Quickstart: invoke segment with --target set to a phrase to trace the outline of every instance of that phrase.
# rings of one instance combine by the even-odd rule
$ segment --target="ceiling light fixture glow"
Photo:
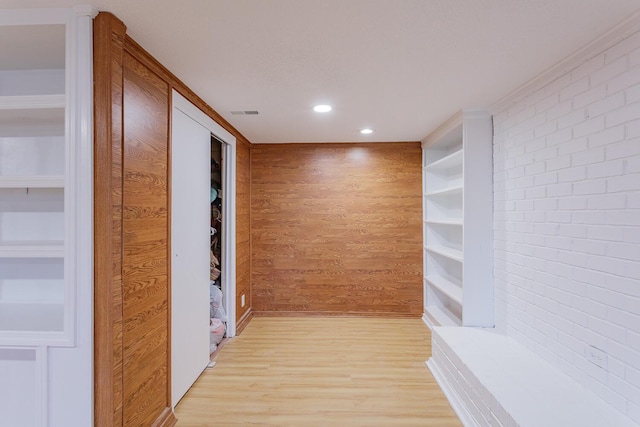
[[[373,132],[373,130],[369,128],[367,128],[360,130],[360,133],[362,134],[369,135],[367,134],[372,134]]]
[[[315,112],[324,113],[328,112],[332,110],[332,107],[329,105],[317,105],[313,107],[313,109]]]

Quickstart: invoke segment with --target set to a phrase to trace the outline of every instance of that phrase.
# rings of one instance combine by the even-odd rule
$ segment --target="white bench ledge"
[[[434,375],[465,426],[532,427],[601,427],[605,426],[628,427],[639,427],[637,424],[555,367],[512,339],[497,333],[493,330],[463,327],[433,327],[432,332],[432,356],[427,365]]]

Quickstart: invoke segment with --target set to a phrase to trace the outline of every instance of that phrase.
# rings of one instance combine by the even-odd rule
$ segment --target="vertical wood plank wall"
[[[124,90],[123,217],[123,249],[124,379],[124,419],[126,425],[152,425],[163,411],[171,406],[168,380],[170,347],[169,340],[170,320],[168,314],[169,291],[168,282],[168,169],[168,137],[169,91],[168,84],[128,53],[124,54]]]
[[[238,138],[236,148],[236,316],[238,320],[237,327],[237,333],[241,332],[247,324],[251,316],[251,310],[250,257],[251,253],[250,230],[251,223],[250,216],[250,194],[251,190],[250,161],[250,144],[243,138]],[[245,307],[241,306],[241,295],[245,295]]]
[[[418,142],[403,143],[349,144],[301,144],[251,145],[251,170],[252,308],[255,315],[299,313],[402,315],[419,317],[422,312],[421,148]]]
[[[235,129],[127,35],[125,25],[110,13],[99,13],[94,22],[95,194],[95,327],[95,427],[139,425],[171,426],[177,423],[171,409],[170,359],[169,207],[169,167],[171,90],[175,89],[237,137],[237,222],[236,226],[237,254],[237,292],[246,293],[247,305],[237,312],[237,320],[248,319],[250,312],[250,248],[249,239],[250,209],[249,142]]]

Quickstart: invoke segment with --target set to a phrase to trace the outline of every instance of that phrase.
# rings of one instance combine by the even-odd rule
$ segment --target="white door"
[[[171,339],[172,405],[175,406],[209,363],[209,258],[210,236],[210,131],[174,106],[172,119],[171,174],[171,198],[172,202],[171,221],[171,293],[172,334]]]

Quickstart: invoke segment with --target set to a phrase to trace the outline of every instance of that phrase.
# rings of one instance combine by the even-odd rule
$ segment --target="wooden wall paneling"
[[[124,425],[152,425],[170,405],[169,380],[169,336],[170,322],[168,314],[169,291],[168,282],[168,244],[167,240],[168,218],[168,180],[169,88],[166,82],[129,54],[125,53],[123,65],[124,71],[124,135],[123,232],[124,364]]]
[[[124,39],[126,28],[122,22],[109,13],[101,13],[94,20],[94,128],[95,135],[94,162],[94,273],[94,421],[95,427],[123,426],[123,356],[122,333],[123,328],[122,307],[122,112],[122,59]]]
[[[176,421],[170,408],[170,314],[169,251],[170,239],[168,203],[170,199],[168,178],[171,89],[175,89],[235,136],[239,146],[238,170],[237,245],[239,291],[246,295],[247,304],[237,316],[244,316],[238,332],[246,325],[251,312],[250,253],[250,173],[249,142],[235,129],[185,85],[126,34],[126,26],[110,13],[99,13],[94,25],[95,139],[95,426],[145,425],[172,426]]]
[[[235,136],[238,142],[237,177],[237,213],[238,300],[245,293],[246,305],[238,312],[238,333],[246,324],[251,315],[250,260],[250,143],[238,131],[126,34],[126,26],[110,13],[99,13],[94,24],[95,153],[95,426],[143,425],[172,426],[176,421],[170,408],[170,292],[168,255],[170,246],[168,177],[171,88],[175,89]]]
[[[170,89],[174,89],[237,138],[236,154],[236,176],[236,198],[236,298],[237,302],[236,317],[237,322],[236,333],[239,334],[248,320],[252,308],[250,259],[251,254],[250,243],[250,231],[248,225],[250,221],[250,159],[249,149],[251,144],[243,135],[191,90],[179,79],[154,58],[134,40],[126,36],[125,49],[153,72],[162,78],[169,85]],[[245,293],[246,303],[245,307],[239,307],[241,293]]]
[[[250,160],[250,145],[245,139],[238,139],[236,147],[236,301],[237,333],[242,330],[250,319],[251,307],[250,257],[251,253],[250,240],[250,195],[251,191]],[[245,307],[241,306],[241,296],[245,295]]]
[[[126,35],[125,44],[125,50],[131,54],[143,64],[160,77],[169,85],[170,89],[174,89],[219,124],[236,137],[248,144],[250,143],[241,133],[204,101],[183,82],[169,70],[158,61],[133,39]]]
[[[254,313],[263,315],[293,313],[420,316],[422,312],[421,152],[419,142],[403,143],[349,144],[299,144],[253,145],[251,149],[251,238],[252,304]]]

